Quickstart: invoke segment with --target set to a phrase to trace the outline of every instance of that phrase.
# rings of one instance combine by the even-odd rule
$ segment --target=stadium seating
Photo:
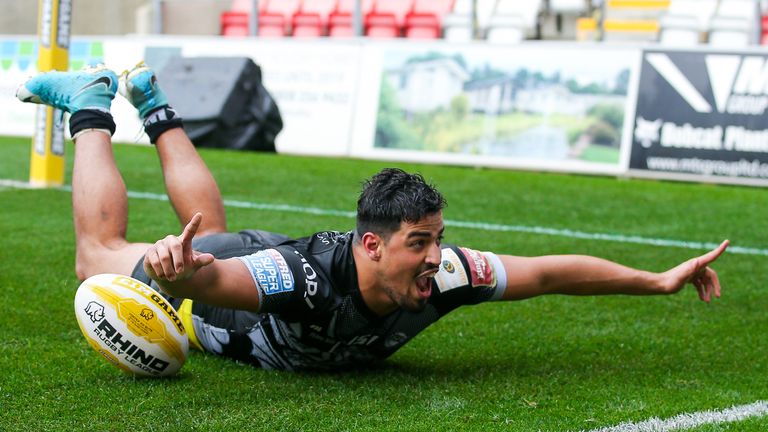
[[[265,9],[259,16],[259,36],[282,36],[289,35],[292,30],[293,18],[301,5],[301,0],[269,0]]]
[[[545,13],[541,15],[538,23],[541,38],[552,39],[563,39],[572,40],[578,38],[578,19],[588,17],[590,12],[589,7],[589,2],[584,0],[548,0],[546,3]]]
[[[397,37],[403,32],[406,17],[413,7],[414,0],[377,0],[374,5],[373,9],[365,17],[365,34],[372,37]]]
[[[715,46],[741,47],[757,43],[768,46],[768,10],[762,12],[760,5],[768,6],[768,0],[660,0],[515,0],[360,0],[361,30],[365,36],[379,38],[443,39],[454,42],[468,41],[479,38],[494,44],[512,44],[528,39],[562,39],[644,42],[658,42],[665,45],[690,46],[705,43]],[[353,13],[358,0],[259,0],[258,36],[267,37],[350,37],[355,36]],[[232,0],[231,8],[220,14],[220,33],[225,36],[248,36],[251,0]],[[599,7],[602,12],[598,14],[594,7]]]
[[[659,21],[659,43],[672,46],[691,46],[699,44],[701,41],[699,21],[694,16],[680,15],[664,15]]]
[[[768,15],[764,15],[761,19],[761,44],[764,45],[768,45]]]
[[[756,35],[758,31],[759,11],[757,2],[753,0],[720,0],[716,11],[710,23],[709,44],[716,46],[722,46],[735,47],[746,46],[752,43],[757,42]]]
[[[548,12],[554,14],[567,14],[580,15],[587,12],[587,3],[583,0],[548,0]]]
[[[298,13],[293,16],[292,23],[292,37],[319,37],[324,36],[326,26],[320,15],[312,13]]]
[[[236,37],[249,35],[249,17],[252,5],[252,0],[234,0],[230,10],[222,12],[220,17],[221,33],[224,36],[229,36]],[[267,0],[259,0],[259,14],[262,14],[266,10]]]
[[[667,10],[670,4],[670,0],[605,0],[603,27],[603,41],[630,41],[634,42],[643,41],[649,42],[658,40],[660,26],[659,21],[661,17]]]
[[[442,22],[443,16],[449,13],[452,9],[454,5],[454,0],[415,0],[413,7],[406,17],[405,24],[405,36],[409,38],[420,38],[435,39],[441,37]]]
[[[496,7],[489,21],[486,36],[487,41],[491,43],[517,43],[525,39],[527,35],[532,34],[537,27],[540,10],[542,4],[541,0],[529,0],[525,1],[513,0],[498,0]]]
[[[329,16],[329,25],[328,35],[334,37],[349,37],[354,36],[353,17],[356,0],[338,0],[335,10]],[[371,12],[374,4],[374,0],[361,0],[361,20],[364,20],[367,15]]]
[[[337,7],[337,0],[303,0],[299,10],[294,14],[292,22],[293,34],[296,37],[316,37],[325,35],[329,25],[329,18],[331,14]]]
[[[461,42],[468,41],[473,39],[472,13],[472,0],[455,0],[453,11],[443,16],[443,35],[444,39],[456,42]],[[490,19],[494,12],[498,0],[476,0],[476,9],[475,13],[477,21],[477,25],[480,33],[485,34]]]
[[[442,25],[442,31],[444,39],[455,42],[463,42],[472,40],[471,0],[455,0],[453,9],[448,13],[443,16]]]
[[[597,38],[599,33],[598,30],[598,24],[596,18],[584,17],[576,19],[575,30],[575,39],[578,41],[595,41]]]
[[[479,28],[484,35],[488,27],[491,18],[494,14],[499,0],[476,0],[476,14],[477,24]]]
[[[221,32],[222,36],[229,36],[233,37],[246,36],[249,34],[249,17],[248,13],[235,11],[223,11],[220,18]]]
[[[681,45],[686,46],[699,44],[704,38],[703,37],[708,31],[710,25],[710,21],[715,12],[717,6],[718,0],[671,0],[669,7],[659,20],[660,26],[660,30],[659,39],[660,43],[667,45]]]

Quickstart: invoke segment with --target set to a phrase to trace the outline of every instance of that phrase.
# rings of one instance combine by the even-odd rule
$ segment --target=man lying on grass
[[[154,243],[130,243],[125,238],[128,214],[126,189],[111,152],[111,135],[116,127],[109,110],[118,88],[118,75],[103,67],[76,72],[51,72],[38,75],[20,87],[17,95],[22,101],[50,105],[70,113],[70,130],[76,145],[72,190],[77,249],[75,269],[80,280],[102,272],[129,275],[162,290],[179,310],[187,327],[192,345],[204,351],[237,359],[260,367],[290,370],[338,370],[364,366],[387,358],[426,327],[459,306],[497,300],[521,300],[545,294],[593,295],[614,294],[674,294],[691,282],[704,302],[720,296],[720,285],[715,271],[707,267],[725,251],[728,242],[701,256],[686,261],[662,273],[645,272],[594,257],[572,255],[532,257],[513,256],[442,244],[444,197],[420,176],[397,169],[384,169],[366,182],[358,200],[356,229],[346,233],[325,231],[295,241],[282,235],[256,230],[227,233],[225,214],[218,186],[181,127],[181,118],[171,109],[150,68],[140,65],[120,77],[120,91],[137,109],[151,142],[157,147],[168,195],[183,228],[181,235],[170,235]]]

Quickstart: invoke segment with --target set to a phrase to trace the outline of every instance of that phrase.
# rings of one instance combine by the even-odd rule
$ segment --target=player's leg
[[[129,275],[148,246],[147,244],[132,244],[126,241],[127,211],[126,189],[112,155],[111,135],[116,129],[110,113],[111,103],[117,89],[117,76],[110,70],[103,68],[95,68],[77,72],[51,72],[37,75],[20,87],[16,96],[24,102],[50,105],[70,113],[70,130],[76,143],[72,190],[76,246],[76,271],[80,280],[101,273],[115,273]]]
[[[79,279],[83,280],[95,274],[110,273],[130,275],[136,264],[150,245],[142,243],[129,243],[126,239],[128,204],[125,184],[116,166],[112,150],[110,135],[97,131],[89,131],[78,136],[75,141],[75,152],[72,183],[72,194],[76,243],[76,272]]]
[[[182,128],[179,116],[168,104],[167,98],[158,85],[154,71],[140,63],[135,69],[122,75],[120,91],[137,109],[152,143],[156,145],[162,168],[166,190],[182,226],[186,224],[197,211],[203,213],[202,225],[196,234],[198,238],[209,234],[226,232],[226,219],[221,195],[213,176]]]

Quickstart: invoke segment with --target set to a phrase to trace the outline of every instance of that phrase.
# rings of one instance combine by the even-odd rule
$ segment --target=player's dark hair
[[[356,227],[357,241],[367,232],[372,232],[387,240],[391,234],[399,230],[402,222],[416,223],[427,216],[439,212],[446,204],[444,197],[419,174],[411,174],[396,168],[385,168],[365,182],[358,201]]]

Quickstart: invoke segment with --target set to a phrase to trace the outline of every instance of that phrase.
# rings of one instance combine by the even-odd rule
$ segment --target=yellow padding
[[[638,9],[667,9],[670,4],[670,0],[609,0],[607,4],[609,8]]]
[[[643,32],[654,33],[659,31],[659,25],[658,21],[652,20],[604,20],[603,27],[606,32]]]
[[[597,29],[597,21],[593,18],[578,18],[576,21],[576,26],[578,31],[589,31]]]
[[[192,300],[188,299],[184,299],[178,311],[181,318],[183,324],[186,330],[189,340],[190,346],[200,351],[204,351],[197,338],[195,332],[193,324],[192,315]]]

